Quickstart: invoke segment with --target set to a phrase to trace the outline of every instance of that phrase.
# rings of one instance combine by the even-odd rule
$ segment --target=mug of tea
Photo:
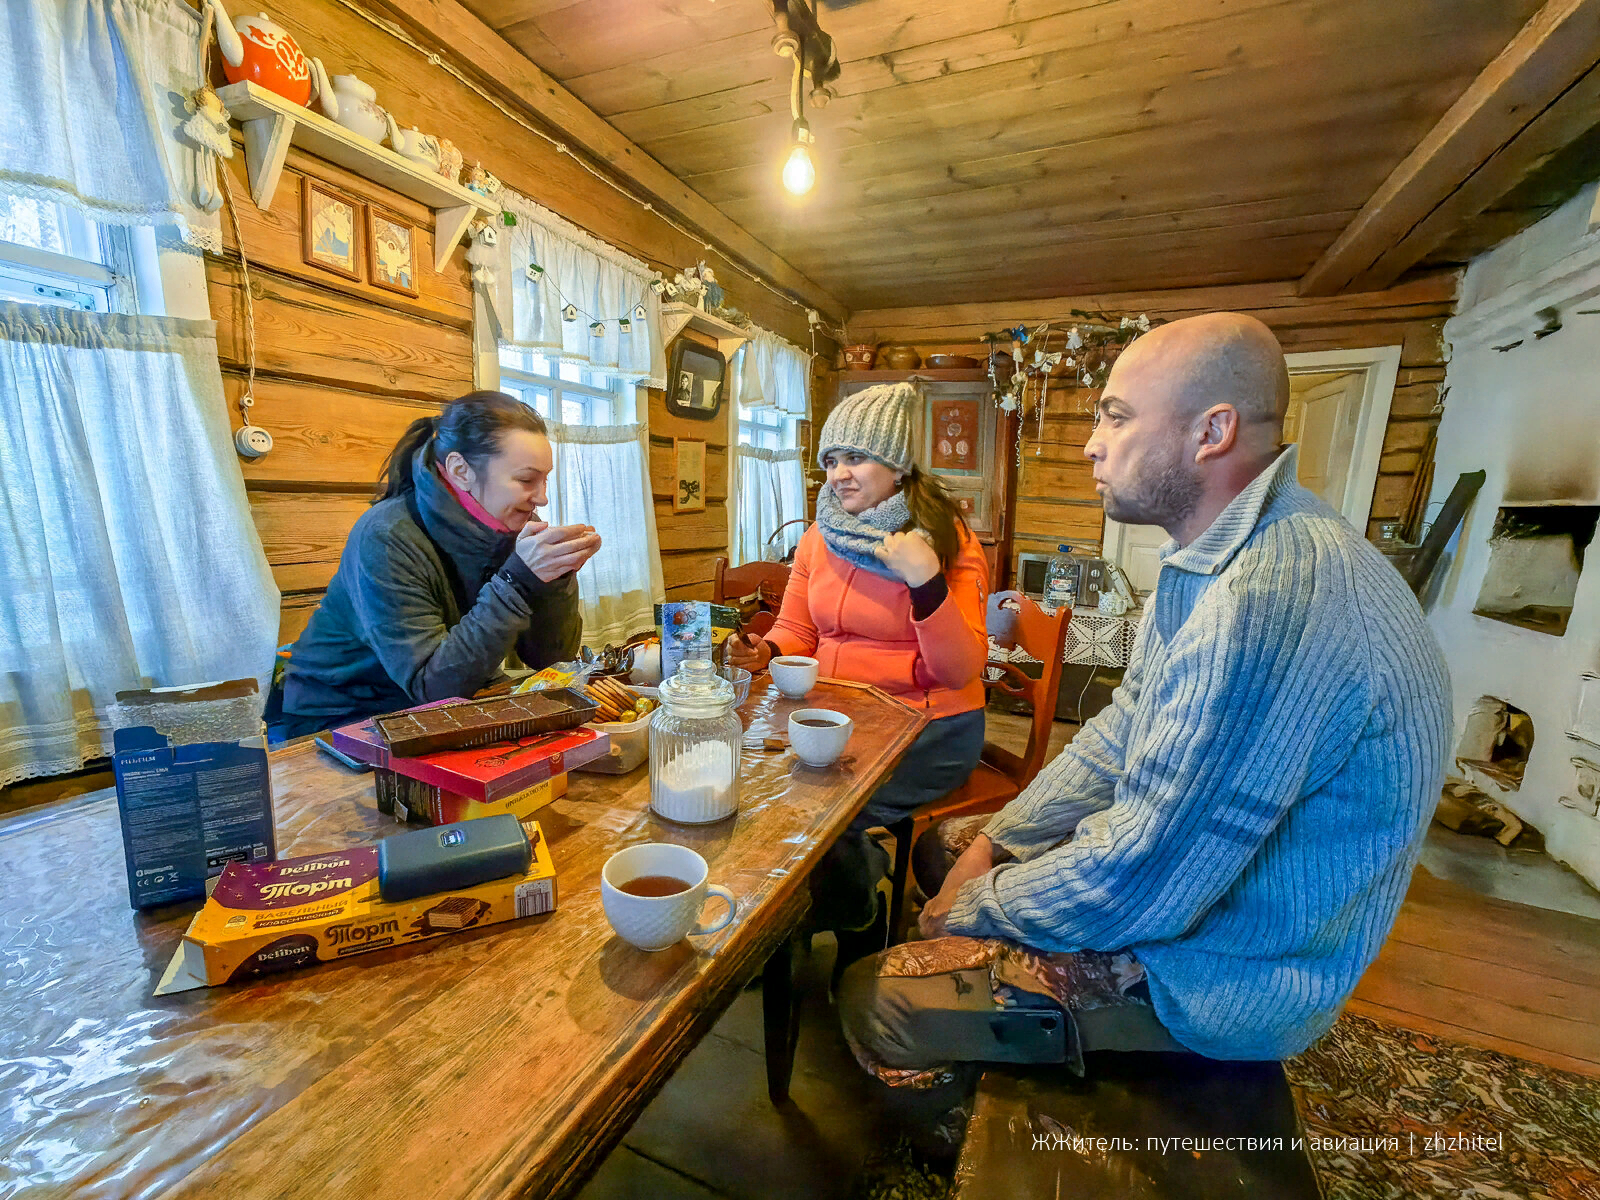
[[[769,670],[773,680],[783,695],[791,699],[803,698],[815,684],[818,676],[818,662],[815,658],[803,656],[776,656],[769,661]]]
[[[603,908],[609,925],[620,938],[646,952],[668,949],[689,934],[701,935],[718,932],[731,922],[737,910],[734,896],[725,888],[707,883],[708,868],[704,859],[690,848],[664,843],[652,843],[632,846],[613,855],[602,869],[601,885]],[[712,925],[700,922],[700,912],[709,893],[725,902],[728,911]]]
[[[828,709],[810,708],[796,711],[789,716],[788,729],[791,746],[798,757],[809,766],[819,767],[831,765],[843,751],[852,733],[854,723],[845,714]]]

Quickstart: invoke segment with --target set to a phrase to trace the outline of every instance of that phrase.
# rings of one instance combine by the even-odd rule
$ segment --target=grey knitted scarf
[[[882,544],[887,534],[901,530],[911,522],[911,515],[903,492],[898,491],[878,505],[855,515],[846,512],[837,499],[830,484],[824,484],[818,493],[816,519],[829,551],[861,568],[888,579],[899,581],[900,577],[876,556],[875,549]]]

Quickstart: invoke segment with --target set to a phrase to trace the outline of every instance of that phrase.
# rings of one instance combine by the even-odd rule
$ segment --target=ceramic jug
[[[316,100],[324,114],[355,134],[376,143],[382,143],[392,125],[392,120],[384,109],[376,103],[376,90],[353,75],[335,75],[330,78],[319,60],[314,58],[311,62],[316,81]]]
[[[220,0],[207,0],[215,15],[218,44],[223,58],[223,73],[230,83],[245,81],[253,82],[299,105],[307,105],[312,93],[312,73],[307,59],[289,33],[263,13],[232,21]]]

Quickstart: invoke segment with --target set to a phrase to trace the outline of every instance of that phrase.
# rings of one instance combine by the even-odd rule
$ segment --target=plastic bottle
[[[1073,556],[1069,544],[1058,544],[1058,554],[1053,555],[1047,567],[1041,608],[1049,615],[1054,615],[1061,607],[1072,608],[1076,602],[1078,585],[1079,563]]]

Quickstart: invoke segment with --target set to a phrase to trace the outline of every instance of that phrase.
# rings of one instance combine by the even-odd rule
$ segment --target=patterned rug
[[[1600,1081],[1347,1014],[1313,1050],[1285,1063],[1308,1135],[1308,1148],[1327,1200],[1412,1200],[1426,1196],[1480,1200],[1600,1200]]]

